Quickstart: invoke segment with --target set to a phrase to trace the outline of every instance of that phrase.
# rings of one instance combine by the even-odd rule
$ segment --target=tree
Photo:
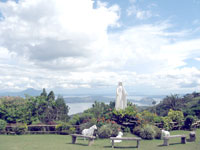
[[[50,91],[50,92],[47,97],[47,101],[55,101],[55,96],[53,91]]]
[[[100,118],[104,116],[108,110],[109,109],[109,105],[108,105],[103,102],[98,102],[96,100],[92,106],[93,107],[85,111],[86,113],[90,113],[94,115],[95,118]]]
[[[69,118],[68,114],[69,110],[69,108],[66,104],[63,97],[62,96],[58,96],[58,97],[55,102],[55,108],[56,116],[56,120],[65,121],[67,121]]]
[[[156,109],[155,104],[156,106],[156,102],[157,101],[153,100],[152,105],[154,105],[154,111],[156,115]]]
[[[28,110],[27,103],[28,103],[25,99],[18,97],[5,97],[0,100],[1,101],[0,108],[0,119],[2,119],[9,123],[14,123],[19,122],[28,123],[28,125],[31,121],[31,119],[32,115],[30,115],[30,111]]]
[[[40,96],[42,96],[46,97],[47,95],[47,93],[44,87],[43,90],[43,91]]]
[[[159,102],[161,103],[157,105],[156,108],[156,113],[159,115],[163,116],[167,116],[168,112],[170,109],[175,110],[181,110],[181,109],[185,104],[183,102],[182,98],[181,98],[176,94],[173,95],[173,94],[169,96],[167,96],[162,100],[164,101]]]
[[[154,101],[153,99],[152,105],[155,105],[156,103],[155,99]]]
[[[179,110],[179,105],[181,104],[180,100],[181,100],[177,94],[172,95],[174,94],[170,95],[172,96],[168,96],[164,99],[163,103],[166,104],[167,107],[173,110]]]

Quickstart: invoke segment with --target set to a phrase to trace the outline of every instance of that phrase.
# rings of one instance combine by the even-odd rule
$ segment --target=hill
[[[41,90],[36,90],[32,88],[28,88],[28,89],[18,92],[8,92],[0,93],[0,96],[16,96],[25,97],[26,94],[30,96],[36,96],[41,95],[39,94],[43,91]]]
[[[166,96],[160,103],[153,107],[150,107],[146,109],[150,111],[152,112],[156,112],[158,115],[162,116],[166,116],[167,115],[169,110],[171,109],[175,110],[179,110],[183,112],[185,116],[190,115],[195,115],[200,118],[200,93],[192,92],[194,93],[183,95],[185,96],[180,97],[180,96],[175,94],[175,95]]]

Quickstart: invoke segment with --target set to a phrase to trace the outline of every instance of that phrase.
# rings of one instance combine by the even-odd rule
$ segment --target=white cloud
[[[135,5],[130,6],[127,10],[127,15],[130,16],[137,13],[137,9]]]
[[[200,82],[199,78],[200,72],[197,68],[185,68],[185,60],[191,58],[200,58],[199,47],[200,39],[194,39],[186,40],[188,32],[183,31],[175,32],[170,32],[167,30],[173,26],[164,21],[160,23],[134,26],[131,26],[118,32],[108,32],[108,28],[113,27],[119,27],[120,9],[116,4],[110,7],[105,3],[98,2],[97,8],[93,8],[93,1],[89,0],[58,0],[36,0],[32,1],[24,0],[17,3],[11,1],[4,3],[0,2],[0,8],[5,19],[0,22],[0,67],[1,71],[0,78],[0,90],[20,90],[29,87],[33,87],[40,90],[43,87],[52,89],[99,88],[106,88],[115,86],[119,80],[124,82],[126,86],[131,86],[135,92],[139,86],[145,87],[145,86],[160,90],[165,89],[167,91],[177,91],[181,89],[187,89],[194,90]],[[141,20],[152,16],[151,12],[140,10],[133,5],[131,10],[135,9],[134,14]],[[130,15],[134,12],[129,11]]]
[[[195,58],[195,60],[200,61],[200,58]]]
[[[155,6],[154,4],[149,5],[147,10],[143,9],[141,9],[134,3],[136,2],[131,2],[131,4],[127,9],[126,11],[128,16],[132,16],[132,15],[136,17],[137,19],[142,20],[151,18],[153,16],[158,16],[155,14],[153,15],[151,9],[151,8]]]
[[[137,11],[136,16],[138,19],[146,19],[152,17],[152,13],[149,11]]]
[[[40,0],[32,1],[24,0],[17,3],[11,1],[4,3],[0,3],[1,10],[5,20],[0,22],[1,31],[0,32],[0,36],[3,37],[0,43],[9,50],[28,58],[36,64],[41,64],[41,66],[48,64],[49,60],[49,64],[58,62],[59,66],[61,61],[67,63],[71,61],[72,59],[79,62],[82,57],[84,57],[82,60],[92,54],[94,50],[90,48],[95,42],[106,39],[107,29],[110,26],[118,26],[117,21],[119,17],[118,12],[120,8],[116,5],[109,7],[100,3],[96,9],[93,8],[93,1],[89,0],[84,0],[80,1],[76,0],[71,1],[69,0],[58,0],[60,1],[52,0],[48,1],[44,0]]]

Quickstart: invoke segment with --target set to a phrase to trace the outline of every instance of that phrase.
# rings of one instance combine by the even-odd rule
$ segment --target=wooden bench
[[[88,146],[92,145],[94,143],[94,139],[97,137],[93,136],[86,136],[79,134],[71,134],[72,138],[72,144],[75,144],[76,142],[76,138],[78,137],[87,138],[88,140]]]
[[[140,140],[143,140],[141,138],[133,137],[120,137],[122,138],[116,137],[110,137],[110,140],[112,140],[112,148],[114,148],[114,140],[128,140],[137,141],[137,148],[139,148],[139,144]]]
[[[168,146],[169,144],[169,139],[174,138],[179,138],[180,137],[181,138],[181,142],[182,144],[186,144],[186,135],[173,135],[169,136],[164,136],[163,139],[164,141],[163,146]]]

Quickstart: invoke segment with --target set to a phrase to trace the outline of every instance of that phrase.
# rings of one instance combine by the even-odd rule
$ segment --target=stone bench
[[[76,142],[77,137],[80,137],[88,139],[88,146],[92,145],[94,143],[94,139],[97,137],[93,136],[86,136],[79,134],[71,134],[72,138],[72,144],[75,144]]]
[[[114,148],[114,140],[126,140],[133,141],[137,141],[137,148],[139,148],[139,143],[142,139],[141,138],[133,137],[120,137],[122,138],[116,137],[110,137],[110,140],[112,140],[112,148]]]
[[[169,144],[169,139],[174,138],[181,138],[181,142],[182,144],[186,144],[186,135],[173,135],[169,136],[164,136],[163,139],[164,141],[163,146],[168,146]]]
[[[196,134],[193,130],[191,133],[190,131],[189,137],[190,135],[190,139],[187,141],[191,142],[195,142],[196,140]]]

